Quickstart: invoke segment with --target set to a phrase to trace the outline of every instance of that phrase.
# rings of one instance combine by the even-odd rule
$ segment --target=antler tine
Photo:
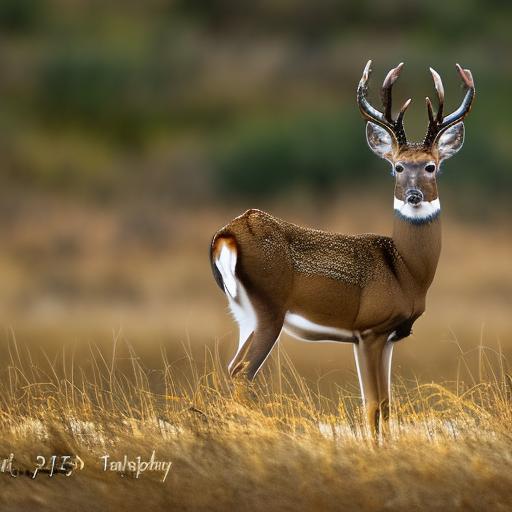
[[[400,110],[398,116],[397,115],[396,125],[400,126],[403,131],[403,119],[406,111],[410,104],[412,100],[410,97],[403,105]]]
[[[384,113],[385,117],[389,122],[393,123],[392,116],[392,88],[399,76],[401,71],[404,64],[402,61],[397,67],[391,69],[388,73],[383,83],[381,90],[381,98],[384,108]]]
[[[411,100],[408,100],[403,106],[398,116],[396,121],[393,121],[391,114],[391,93],[392,87],[399,75],[404,63],[401,63],[390,71],[384,81],[381,91],[381,96],[384,107],[385,113],[380,112],[367,101],[368,83],[371,70],[371,60],[369,60],[364,69],[363,74],[358,86],[357,93],[357,100],[361,112],[366,119],[375,123],[385,128],[393,134],[399,145],[403,145],[408,144],[403,126],[403,116]]]
[[[466,88],[474,88],[474,83],[471,71],[468,69],[464,69],[457,63],[456,62],[456,67],[458,72],[462,79]]]
[[[438,109],[436,119],[438,123],[442,122],[443,117],[444,101],[445,97],[444,92],[444,87],[440,75],[431,67],[430,70],[434,83],[438,98]]]
[[[439,109],[435,119],[432,112],[432,106],[430,101],[427,97],[427,106],[429,117],[429,123],[426,135],[423,144],[426,146],[431,146],[439,135],[444,131],[455,124],[462,121],[469,112],[471,108],[475,95],[475,87],[471,71],[468,69],[464,69],[458,64],[455,65],[462,80],[466,93],[459,108],[449,115],[443,118],[442,115],[442,110],[444,103],[444,89],[439,75],[431,68],[430,68],[434,81],[435,86],[439,99]]]
[[[364,117],[368,119],[392,130],[393,128],[392,124],[387,121],[382,113],[376,109],[367,101],[368,83],[371,72],[371,66],[372,62],[370,59],[364,68],[362,76],[357,89],[357,99],[360,110]]]
[[[433,123],[434,123],[434,117],[432,103],[429,97],[424,98],[426,99],[427,110],[429,119],[429,125]]]
[[[466,89],[466,94],[459,108],[447,117],[443,119],[441,128],[444,129],[462,120],[470,111],[475,94],[475,87],[471,71],[468,69],[464,69],[458,64],[456,64],[457,69],[462,79],[464,88]]]

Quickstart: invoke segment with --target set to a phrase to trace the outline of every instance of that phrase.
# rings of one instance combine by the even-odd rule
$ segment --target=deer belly
[[[319,324],[311,321],[301,315],[288,311],[285,316],[283,327],[284,331],[294,337],[304,341],[347,342],[354,342],[357,340],[356,333],[352,330]]]

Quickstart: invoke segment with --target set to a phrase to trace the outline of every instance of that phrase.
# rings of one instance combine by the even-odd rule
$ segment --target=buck
[[[392,88],[402,69],[403,62],[388,73],[381,88],[382,112],[372,106],[367,98],[371,61],[368,61],[357,89],[357,103],[366,123],[366,138],[371,151],[391,163],[394,179],[394,229],[391,237],[374,234],[347,235],[306,228],[284,221],[257,209],[250,209],[217,232],[211,242],[210,255],[214,277],[227,297],[230,309],[239,327],[238,349],[228,368],[230,375],[243,374],[250,380],[254,379],[279,337],[282,330],[301,340],[346,342],[352,343],[361,392],[370,429],[377,436],[388,429],[391,361],[394,343],[409,336],[414,323],[424,311],[427,292],[433,280],[441,249],[440,204],[436,180],[442,162],[459,151],[465,141],[463,120],[469,112],[475,96],[475,87],[470,70],[456,66],[466,92],[458,110],[444,117],[444,88],[439,74],[430,67],[438,99],[438,108],[435,114],[430,99],[426,98],[429,123],[423,143],[412,143],[407,140],[403,122],[405,112],[411,100],[406,101],[394,119],[392,113]]]

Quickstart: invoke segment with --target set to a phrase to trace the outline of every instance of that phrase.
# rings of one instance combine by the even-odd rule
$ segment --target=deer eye
[[[430,173],[433,173],[436,169],[436,165],[434,163],[430,163],[425,166],[425,170]]]
[[[394,168],[397,173],[400,173],[404,170],[404,166],[402,164],[398,163],[397,163]]]

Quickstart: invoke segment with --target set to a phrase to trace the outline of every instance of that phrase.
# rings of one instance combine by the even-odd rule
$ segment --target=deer
[[[227,297],[229,308],[239,327],[238,348],[228,367],[230,376],[244,375],[250,383],[255,378],[283,331],[297,339],[312,342],[339,342],[352,344],[367,428],[377,439],[389,432],[391,385],[391,363],[394,344],[410,336],[414,322],[425,312],[427,292],[433,281],[441,251],[441,211],[437,183],[441,164],[460,150],[464,141],[464,119],[471,109],[476,93],[471,71],[455,64],[465,92],[461,105],[449,115],[444,115],[444,88],[440,75],[430,67],[438,102],[437,112],[427,96],[428,127],[423,142],[409,142],[404,127],[404,115],[412,100],[407,99],[394,118],[392,111],[392,89],[402,70],[403,62],[388,72],[381,89],[382,111],[375,108],[368,99],[368,86],[372,60],[365,67],[357,89],[357,103],[366,125],[366,137],[370,150],[390,164],[394,180],[394,215],[392,235],[367,234],[347,235],[303,227],[280,219],[259,209],[249,209],[215,233],[210,246],[210,260],[215,280]]]

